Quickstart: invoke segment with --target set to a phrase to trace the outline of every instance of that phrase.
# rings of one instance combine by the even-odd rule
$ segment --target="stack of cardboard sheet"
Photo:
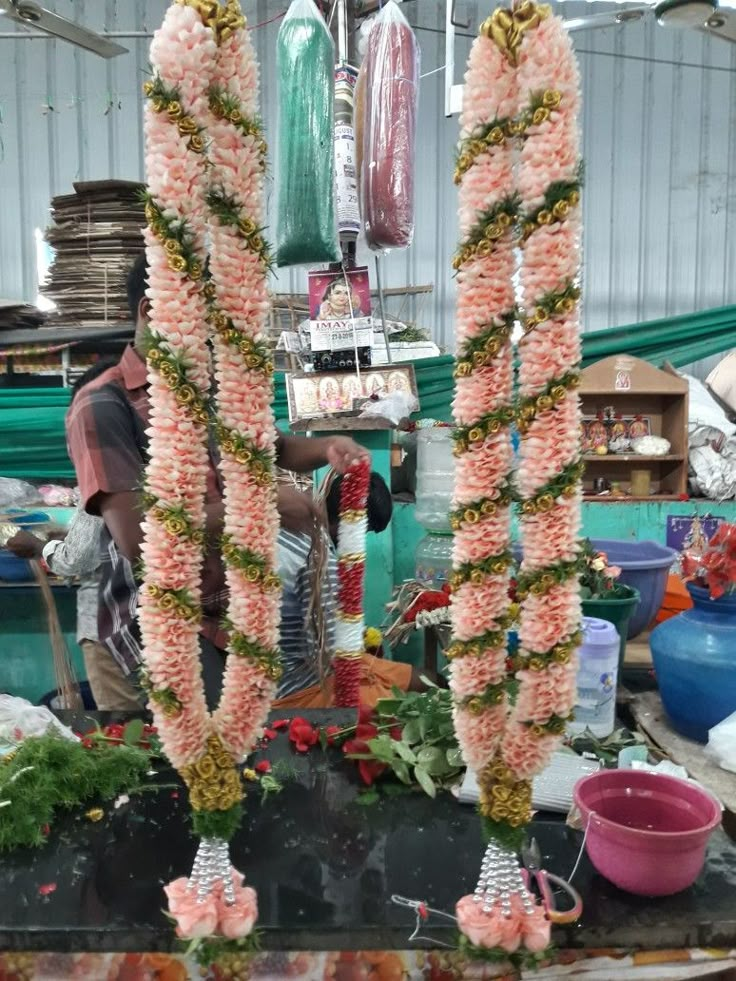
[[[4,299],[0,298],[0,331],[7,330],[30,329],[39,327],[44,321],[45,317],[44,313],[35,306],[21,301]]]
[[[145,222],[142,194],[143,186],[138,182],[115,180],[74,183],[74,193],[55,197],[52,201],[53,225],[47,230],[46,237],[55,254],[47,282],[40,290],[57,305],[57,312],[48,318],[48,326],[86,326],[117,325],[130,320],[126,292],[126,277],[131,264],[144,247],[142,232]]]

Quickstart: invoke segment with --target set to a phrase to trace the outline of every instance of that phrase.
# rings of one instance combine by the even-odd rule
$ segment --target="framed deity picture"
[[[310,347],[313,352],[333,351],[372,346],[373,338],[373,324],[371,314],[371,296],[367,266],[343,271],[318,270],[309,273]]]
[[[609,413],[596,416],[584,416],[581,425],[581,447],[583,453],[597,453],[600,447],[605,447],[611,453],[631,453],[631,444],[635,439],[652,434],[650,417],[639,415],[624,415]]]
[[[417,396],[416,381],[413,364],[390,364],[384,366],[364,369],[358,372],[285,373],[290,421],[322,418],[334,415],[356,414],[366,399],[394,392],[406,392]]]
[[[668,515],[666,521],[666,545],[681,553],[691,549],[699,553],[705,550],[708,543],[724,520],[723,516],[715,516],[711,514],[695,515]]]

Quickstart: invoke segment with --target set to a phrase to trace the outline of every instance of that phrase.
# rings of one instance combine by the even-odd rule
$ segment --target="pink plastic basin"
[[[574,791],[574,799],[587,826],[586,849],[593,865],[599,873],[625,891],[644,896],[662,896],[674,894],[693,885],[703,867],[708,839],[721,820],[721,807],[712,796],[689,782],[664,775],[643,771],[625,769],[601,771],[579,780]]]

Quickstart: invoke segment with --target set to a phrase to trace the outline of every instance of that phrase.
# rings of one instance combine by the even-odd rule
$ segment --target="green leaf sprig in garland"
[[[266,227],[260,227],[249,217],[242,214],[238,202],[230,196],[212,190],[207,197],[207,204],[213,216],[224,226],[229,226],[236,229],[238,233],[247,243],[249,248],[258,255],[262,263],[270,270],[273,265],[273,259],[270,253],[269,247],[263,236]]]

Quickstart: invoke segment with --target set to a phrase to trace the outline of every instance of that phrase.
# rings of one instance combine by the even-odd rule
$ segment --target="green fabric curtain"
[[[601,330],[583,335],[583,362],[585,366],[609,356],[626,353],[646,360],[658,366],[667,361],[676,367],[681,367],[736,347],[736,305],[676,317]],[[0,390],[0,476],[34,479],[74,480],[74,471],[65,451],[64,420],[70,393],[63,389]],[[419,417],[449,421],[453,389],[452,356],[445,355],[416,362],[415,367],[420,404]],[[283,372],[275,375],[274,409],[278,425],[285,431],[288,427],[288,407]]]
[[[54,388],[44,389],[0,389],[0,476],[34,480],[74,480],[74,469],[67,455],[64,430],[64,420],[69,402],[69,390]]]
[[[583,335],[583,362],[584,366],[610,356],[626,353],[660,366],[666,361],[677,367],[685,366],[736,347],[736,306],[728,306],[685,315],[597,331]]]
[[[69,389],[0,389],[0,476],[34,480],[57,480],[74,481],[74,470],[66,451],[64,420],[69,402]],[[452,373],[453,357],[444,356],[425,360],[414,365],[422,412],[418,415],[449,421],[453,382]],[[275,376],[274,409],[277,423],[283,431],[288,431],[288,407],[284,374],[278,371]]]

